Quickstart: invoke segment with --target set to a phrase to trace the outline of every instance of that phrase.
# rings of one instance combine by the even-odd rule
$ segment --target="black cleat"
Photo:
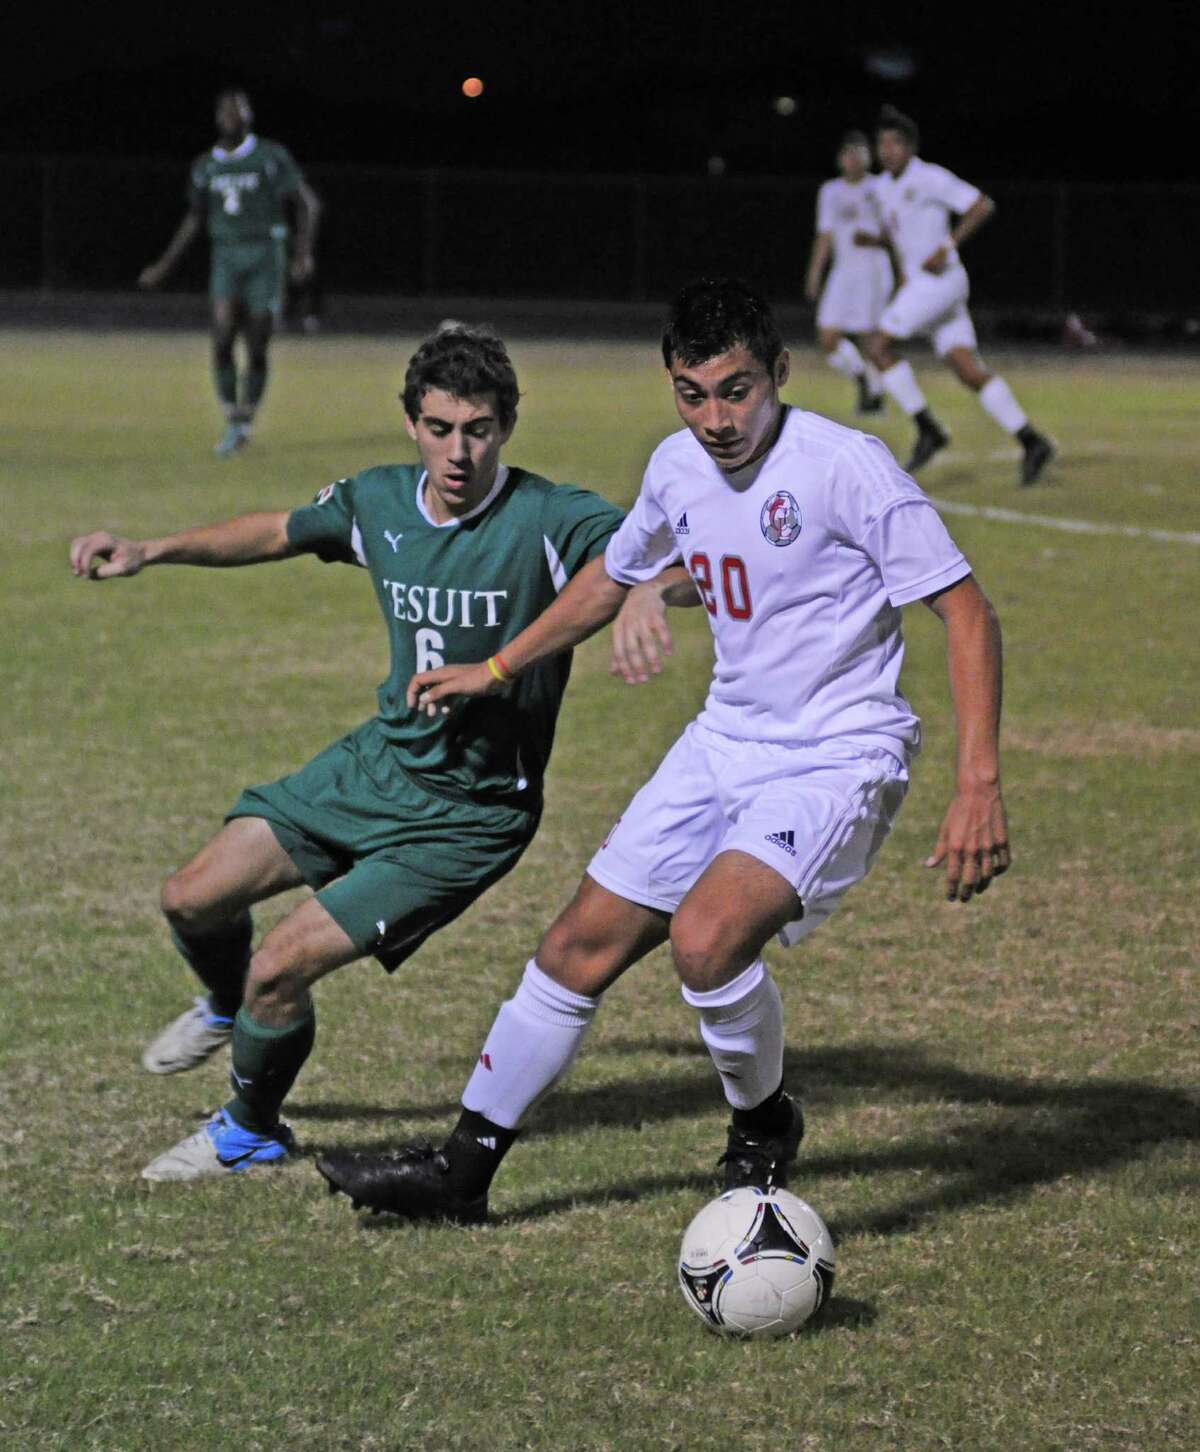
[[[1019,484],[1023,487],[1029,487],[1036,483],[1045,468],[1055,456],[1056,450],[1051,440],[1044,435],[1034,432],[1023,444],[1024,452],[1019,471]]]
[[[856,411],[859,415],[877,414],[883,412],[885,405],[885,396],[882,392],[878,393],[872,392],[866,378],[860,375],[857,379],[858,396]]]
[[[918,433],[912,452],[904,467],[906,473],[913,474],[925,464],[938,452],[950,443],[950,435],[939,424],[919,426]]]
[[[387,1212],[412,1220],[442,1220],[464,1225],[483,1223],[487,1218],[487,1193],[471,1198],[456,1188],[450,1177],[450,1163],[443,1151],[427,1143],[416,1143],[391,1152],[372,1155],[354,1151],[330,1151],[316,1160],[316,1168],[325,1180],[331,1194],[344,1193],[351,1201],[353,1209],[368,1209],[374,1214]]]
[[[728,1132],[726,1150],[718,1162],[718,1167],[724,1166],[724,1191],[746,1186],[767,1190],[786,1187],[789,1166],[795,1158],[804,1133],[804,1118],[799,1104],[785,1094],[784,1099],[791,1112],[792,1118],[789,1127],[777,1136],[756,1137],[731,1125]]]

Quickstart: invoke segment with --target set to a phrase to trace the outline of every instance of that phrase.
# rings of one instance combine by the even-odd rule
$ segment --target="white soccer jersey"
[[[857,246],[853,239],[856,232],[862,231],[879,237],[884,228],[882,211],[875,190],[876,177],[867,176],[854,184],[841,177],[825,181],[818,191],[816,214],[816,232],[831,235],[833,250],[833,266],[840,268],[846,265],[867,267],[885,255],[880,249]]]
[[[715,730],[740,739],[797,743],[853,734],[871,738],[903,759],[918,745],[918,723],[897,687],[903,653],[899,607],[959,581],[970,569],[927,497],[898,467],[881,441],[808,412],[788,408],[779,438],[765,458],[739,475],[725,475],[686,429],[665,439],[649,460],[638,499],[605,551],[606,570],[614,580],[630,585],[650,579],[681,557],[696,583],[708,613],[715,644],[715,672],[699,721]]]
[[[947,248],[951,266],[959,259],[950,237],[951,217],[965,213],[981,195],[978,188],[962,180],[945,168],[913,156],[898,178],[885,172],[876,178],[876,193],[888,232],[899,254],[904,272],[910,278],[918,273],[927,259],[941,247]]]

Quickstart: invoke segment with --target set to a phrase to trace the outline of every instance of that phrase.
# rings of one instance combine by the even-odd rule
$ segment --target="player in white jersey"
[[[817,197],[815,236],[806,281],[806,297],[819,303],[817,311],[818,341],[827,364],[857,384],[859,414],[881,411],[884,394],[878,370],[864,357],[848,335],[865,336],[873,332],[893,288],[891,261],[883,234],[883,223],[874,188],[875,180],[869,173],[871,154],[867,137],[860,131],[846,132],[836,156],[840,176],[822,184]]]
[[[549,609],[484,665],[449,665],[412,677],[409,702],[435,715],[451,700],[503,691],[506,678],[590,635],[635,591],[641,592],[616,647],[621,673],[631,682],[649,677],[669,643],[663,602],[704,604],[717,653],[712,686],[703,708],[596,852],[575,898],[546,933],[512,998],[501,1007],[464,1094],[462,1116],[443,1148],[415,1145],[385,1156],[331,1151],[317,1162],[330,1187],[373,1209],[468,1222],[484,1219],[490,1181],[527,1113],[570,1066],[605,990],[650,949],[669,940],[685,1000],[694,1007],[733,1114],[723,1163],[725,1185],[783,1185],[803,1132],[801,1110],[784,1091],[782,1001],[760,955],[772,935],[794,944],[820,924],[867,871],[905,794],[919,724],[898,689],[901,608],[920,599],[943,620],[958,735],[956,788],[928,866],[945,863],[947,897],[964,902],[1008,867],[1009,851],[999,780],[1000,633],[994,612],[932,505],[879,441],[780,402],[790,363],[766,303],[740,282],[701,280],[677,298],[662,343],[676,406],[686,426],[654,451],[633,509],[600,556],[580,572]],[[643,584],[678,560],[686,564],[692,582]]]
[[[875,185],[885,224],[901,274],[898,287],[866,348],[869,359],[880,371],[884,389],[917,424],[917,436],[906,469],[913,473],[949,443],[949,434],[932,413],[908,362],[897,358],[894,342],[927,334],[935,350],[965,386],[978,394],[982,408],[1022,445],[1023,455],[1018,477],[1021,486],[1033,485],[1055,454],[1051,440],[1032,426],[1006,381],[988,370],[979,356],[975,330],[967,305],[969,282],[957,250],[994,213],[994,203],[976,187],[917,155],[919,137],[916,124],[893,107],[884,107],[877,132],[877,149],[883,170]]]

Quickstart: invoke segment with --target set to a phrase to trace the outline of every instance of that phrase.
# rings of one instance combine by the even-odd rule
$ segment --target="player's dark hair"
[[[672,302],[662,337],[662,352],[667,368],[676,359],[690,367],[728,352],[741,344],[771,373],[783,349],[782,338],[767,301],[745,282],[735,278],[701,278],[684,287]]]
[[[915,121],[888,103],[881,108],[876,130],[892,130],[903,136],[914,150],[919,146],[919,131]]]
[[[440,389],[458,399],[470,399],[494,392],[500,425],[506,429],[515,419],[519,394],[516,374],[504,344],[498,336],[486,328],[456,323],[443,327],[422,342],[410,360],[401,397],[406,414],[415,422],[419,416],[423,396],[430,389]]]
[[[853,146],[861,146],[870,148],[870,143],[868,137],[862,130],[852,129],[845,132],[839,144],[839,152]]]

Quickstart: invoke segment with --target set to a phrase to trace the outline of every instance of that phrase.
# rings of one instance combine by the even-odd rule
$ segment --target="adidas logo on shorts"
[[[797,854],[794,845],[794,831],[788,830],[775,833],[767,834],[765,840],[770,843],[779,847],[793,857]]]

